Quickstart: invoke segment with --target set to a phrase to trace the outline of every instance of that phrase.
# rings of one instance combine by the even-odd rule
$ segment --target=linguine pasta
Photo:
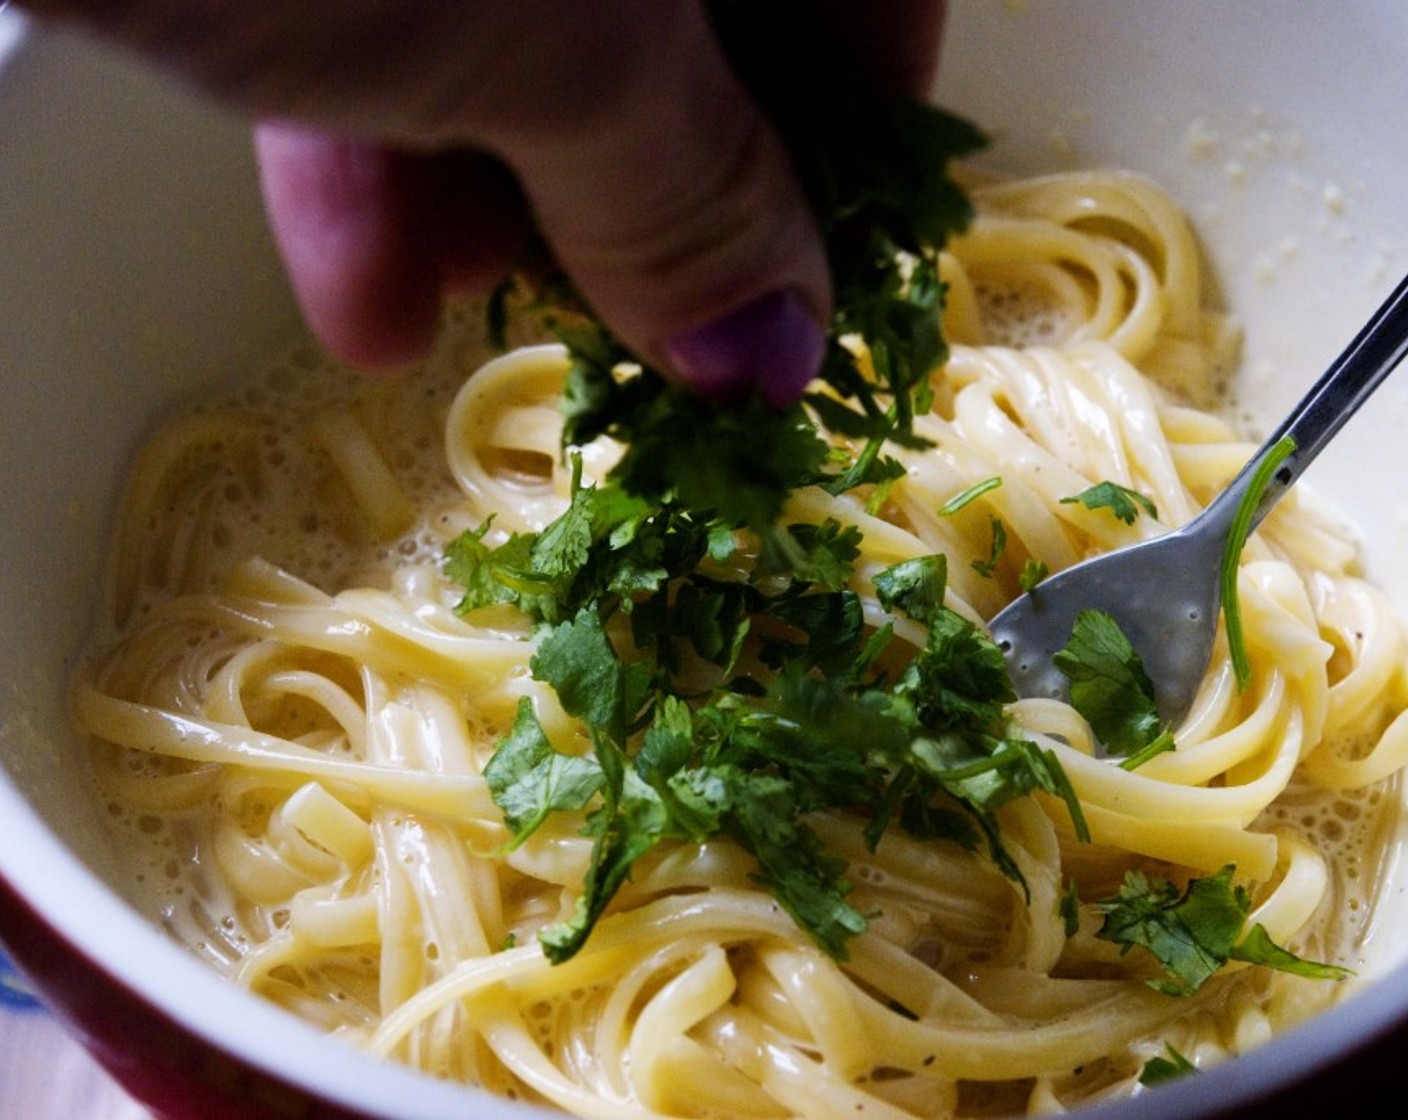
[[[591,856],[580,814],[558,814],[515,849],[482,772],[524,696],[559,750],[585,750],[588,740],[530,669],[533,629],[507,605],[456,614],[460,591],[440,564],[449,541],[491,518],[492,535],[540,530],[565,508],[570,478],[559,451],[562,350],[534,344],[490,360],[475,316],[461,310],[426,368],[398,383],[359,381],[301,353],[265,381],[177,420],[152,439],[137,461],[117,528],[107,621],[74,689],[75,720],[91,738],[94,776],[133,867],[133,898],[227,977],[374,1055],[585,1117],[951,1117],[1050,1111],[1136,1091],[1146,1062],[1176,1052],[1201,1067],[1246,1051],[1339,998],[1353,985],[1231,963],[1190,997],[1155,992],[1148,960],[1097,937],[1099,907],[1132,869],[1184,880],[1233,864],[1258,921],[1279,945],[1362,973],[1399,818],[1408,733],[1403,635],[1384,596],[1358,573],[1353,538],[1300,491],[1285,498],[1246,547],[1237,581],[1254,676],[1239,691],[1223,639],[1175,749],[1129,771],[1096,756],[1089,724],[1062,702],[1018,700],[1010,714],[1024,734],[1058,754],[1092,834],[1081,843],[1062,804],[1039,795],[1000,809],[1003,841],[1026,879],[1026,895],[982,852],[889,830],[873,852],[840,813],[810,822],[831,851],[849,861],[852,904],[871,920],[842,962],[819,950],[757,883],[751,857],[727,838],[663,844],[643,859],[577,955],[553,966],[534,935],[571,911]],[[947,605],[979,623],[1014,598],[1037,564],[1051,571],[1186,522],[1231,478],[1253,449],[1212,411],[1236,362],[1236,328],[1209,308],[1197,248],[1181,212],[1149,182],[1125,174],[1082,173],[975,187],[978,218],[942,259],[952,357],[934,376],[934,409],[915,423],[932,448],[896,451],[908,470],[874,510],[861,494],[794,493],[786,518],[859,526],[864,542],[852,581],[872,626],[887,621],[872,584],[881,568],[938,551],[948,557]],[[1158,513],[1126,521],[1068,499],[1107,479],[1146,496]],[[583,450],[584,475],[600,478],[616,454],[605,440]],[[1000,478],[959,510],[940,512],[957,494]],[[1061,904],[1073,882],[1081,900],[1072,932]],[[895,634],[919,646],[918,626],[899,616]],[[996,521],[1007,541],[994,562]]]

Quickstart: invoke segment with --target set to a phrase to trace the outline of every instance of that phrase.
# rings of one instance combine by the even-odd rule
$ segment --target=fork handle
[[[1283,460],[1264,491],[1250,522],[1254,529],[1329,442],[1408,353],[1408,280],[1406,276],[1212,505],[1205,513],[1230,522],[1260,464],[1284,437],[1291,436],[1295,449]]]

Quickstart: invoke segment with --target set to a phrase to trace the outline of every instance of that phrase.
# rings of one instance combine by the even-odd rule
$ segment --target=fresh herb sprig
[[[1086,719],[1097,738],[1111,755],[1122,756],[1121,766],[1132,770],[1157,754],[1175,749],[1171,729],[1163,722],[1157,710],[1154,687],[1137,652],[1112,616],[1099,610],[1089,609],[1077,613],[1070,639],[1064,647],[1053,655],[1052,662],[1068,679],[1071,705]]]
[[[733,409],[715,408],[646,367],[599,321],[566,277],[543,252],[493,296],[490,320],[502,329],[517,307],[538,308],[572,355],[565,390],[564,445],[581,446],[605,434],[625,449],[610,481],[651,505],[693,510],[760,535],[767,560],[785,568],[799,558],[775,524],[787,496],[800,486],[821,485],[833,493],[893,481],[903,470],[883,450],[887,443],[918,446],[912,420],[930,406],[930,376],[948,354],[939,321],[943,297],[937,258],[946,240],[971,220],[971,202],[950,175],[951,162],[980,148],[985,138],[972,124],[931,106],[876,93],[837,46],[828,42],[802,5],[715,0],[710,9],[733,66],[787,144],[826,246],[835,295],[834,321],[816,389],[798,404],[779,409],[752,399]],[[838,461],[824,432],[856,442],[858,450]],[[776,60],[790,59],[785,78]]]
[[[1090,510],[1107,509],[1112,515],[1125,524],[1132,524],[1142,512],[1151,517],[1157,518],[1157,508],[1154,502],[1144,494],[1109,480],[1105,480],[1084,490],[1078,494],[1060,499],[1061,504],[1079,504]]]
[[[1231,959],[1264,966],[1315,979],[1344,979],[1353,974],[1343,967],[1303,959],[1274,943],[1262,925],[1245,926],[1252,902],[1246,889],[1234,882],[1234,868],[1229,864],[1210,876],[1191,879],[1183,891],[1166,879],[1129,871],[1116,895],[1097,904],[1105,919],[1096,936],[1120,945],[1123,953],[1137,947],[1149,952],[1161,966],[1161,976],[1149,982],[1155,989],[1171,996],[1191,996]]]
[[[567,512],[540,534],[512,537],[493,549],[475,532],[458,540],[447,567],[464,587],[463,611],[508,601],[544,625],[531,667],[590,736],[590,754],[560,752],[551,744],[526,699],[485,774],[517,846],[557,812],[581,813],[594,845],[591,866],[573,916],[546,929],[540,938],[551,960],[565,960],[578,950],[637,860],[663,840],[731,835],[757,858],[760,878],[817,944],[839,958],[867,918],[848,904],[844,863],[826,853],[806,818],[821,809],[851,812],[872,848],[894,821],[914,835],[985,847],[1001,869],[1024,887],[1020,871],[1002,843],[996,812],[1011,799],[1041,790],[1063,800],[1084,836],[1080,806],[1053,754],[1010,732],[1003,709],[1014,697],[1001,653],[983,631],[945,606],[946,564],[940,555],[903,562],[875,574],[881,604],[926,626],[928,641],[909,661],[895,663],[891,626],[868,632],[851,582],[861,539],[855,529],[830,521],[786,528],[811,578],[723,580],[709,574],[707,561],[731,560],[736,538],[679,511],[645,516],[610,487],[583,486],[579,479]],[[712,667],[718,684],[701,695],[694,685],[702,665]]]

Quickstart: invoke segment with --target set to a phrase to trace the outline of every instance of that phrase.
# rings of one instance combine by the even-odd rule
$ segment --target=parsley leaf
[[[1016,698],[1003,655],[986,633],[954,611],[942,610],[928,619],[929,630],[927,643],[906,668],[895,686],[895,693],[915,705],[924,727],[938,730],[972,728],[991,733],[1001,728],[1004,706]]]
[[[1154,1056],[1146,1062],[1139,1076],[1139,1084],[1150,1087],[1196,1072],[1197,1068],[1181,1053],[1171,1045],[1166,1045],[1166,1056]]]
[[[538,721],[530,700],[524,696],[519,702],[514,726],[500,744],[484,772],[491,795],[513,833],[510,848],[518,847],[552,812],[580,810],[586,806],[603,784],[601,767],[591,759],[558,753],[549,742]]]
[[[530,552],[534,538],[516,534],[495,549],[483,543],[492,523],[491,518],[477,529],[460,534],[448,545],[444,566],[446,575],[460,584],[464,592],[456,608],[460,614],[499,603],[512,603],[531,615],[553,610],[557,602],[552,579],[532,573]]]
[[[649,671],[644,662],[625,663],[618,656],[605,633],[598,611],[585,607],[575,618],[551,629],[540,644],[530,663],[534,676],[552,685],[564,709],[591,728],[602,729],[617,741],[624,740],[627,727],[644,702],[649,683]]]
[[[1349,971],[1335,966],[1306,961],[1275,945],[1259,924],[1242,936],[1251,901],[1246,889],[1233,883],[1234,867],[1228,864],[1212,876],[1191,879],[1182,894],[1171,882],[1135,871],[1128,872],[1116,896],[1098,904],[1106,917],[1097,937],[1122,945],[1125,952],[1136,945],[1149,951],[1163,967],[1163,977],[1149,982],[1153,988],[1170,995],[1185,996],[1197,991],[1225,962],[1234,959],[1267,966],[1313,978],[1344,978]]]
[[[729,765],[689,773],[688,778],[696,792],[714,807],[757,858],[762,877],[780,903],[823,949],[840,960],[846,957],[846,940],[866,929],[866,918],[843,900],[850,887],[843,877],[844,862],[825,853],[815,833],[800,822],[794,784],[780,776]]]
[[[947,578],[946,556],[935,554],[897,563],[877,573],[874,582],[879,601],[886,610],[899,609],[917,621],[927,623],[938,616],[943,609]]]
[[[819,525],[800,523],[789,525],[787,531],[802,551],[793,568],[798,579],[819,583],[828,590],[840,590],[852,574],[854,561],[859,557],[862,534],[855,525],[843,526],[834,519],[829,518]]]
[[[1116,897],[1098,904],[1106,917],[1097,937],[1123,945],[1125,951],[1137,945],[1149,951],[1163,967],[1164,978],[1150,981],[1150,985],[1167,995],[1191,995],[1229,959],[1251,905],[1246,889],[1232,884],[1233,867],[1227,866],[1212,877],[1191,880],[1182,895],[1173,883],[1135,871],[1127,873]]]
[[[1352,971],[1341,966],[1303,959],[1275,944],[1263,926],[1258,923],[1253,925],[1242,940],[1231,951],[1230,958],[1248,963],[1262,965],[1312,979],[1344,979],[1353,975]]]
[[[1052,657],[1053,664],[1069,678],[1071,703],[1089,723],[1099,740],[1115,755],[1132,755],[1152,750],[1172,749],[1172,736],[1161,720],[1155,705],[1153,685],[1137,653],[1112,617],[1097,609],[1078,612],[1069,643]]]
[[[863,631],[863,617],[860,599],[854,592],[847,590],[780,599],[774,602],[769,613],[771,618],[789,624],[808,636],[806,644],[774,640],[765,643],[761,659],[775,667],[784,663],[801,664],[834,675],[844,673],[851,662]]]
[[[568,959],[579,950],[596,922],[627,877],[636,860],[656,845],[666,829],[667,817],[662,804],[639,779],[628,779],[631,787],[620,796],[609,798],[607,806],[592,815],[589,833],[594,836],[593,856],[584,884],[571,916],[540,931],[539,940],[549,960],[556,964]]]
[[[846,959],[846,940],[867,929],[867,919],[844,900],[850,885],[841,877],[845,862],[825,853],[817,836],[788,813],[788,783],[754,774],[744,786],[749,795],[735,805],[734,817],[736,825],[759,861],[764,882],[770,887],[780,903],[821,948],[837,959]]]
[[[1142,511],[1154,519],[1158,516],[1155,503],[1144,494],[1111,481],[1107,480],[1096,484],[1076,495],[1060,499],[1062,504],[1078,503],[1092,510],[1107,508],[1118,520],[1131,525]]]

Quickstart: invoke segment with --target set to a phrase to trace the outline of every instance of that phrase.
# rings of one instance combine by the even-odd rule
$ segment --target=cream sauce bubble
[[[178,591],[195,594],[219,590],[249,557],[258,557],[332,595],[347,587],[383,585],[396,579],[457,598],[438,573],[447,541],[467,526],[463,498],[445,462],[445,415],[465,380],[491,355],[478,315],[453,311],[435,353],[418,368],[393,378],[372,378],[340,368],[309,344],[298,347],[256,379],[196,404],[170,423],[193,433],[166,463],[157,482],[165,498],[142,558],[149,568],[128,626],[100,627],[94,643],[99,650],[118,640],[176,589],[157,569],[177,564],[161,551],[175,549],[184,565]],[[222,971],[233,966],[267,931],[246,929],[247,913],[211,862],[217,857],[179,817],[147,811],[131,801],[106,796],[111,829],[129,873],[126,887],[131,902]],[[379,536],[359,509],[347,482],[318,436],[318,423],[329,414],[353,418],[416,517],[393,535]],[[171,766],[158,756],[127,751],[120,764],[134,780],[166,773]],[[486,721],[479,735],[498,737]],[[294,737],[302,730],[289,724],[284,731]]]
[[[1080,325],[1068,315],[1066,306],[1047,289],[1034,283],[1011,280],[992,279],[975,283],[975,293],[985,329],[992,344],[1017,348],[1055,345],[1063,341]]]

